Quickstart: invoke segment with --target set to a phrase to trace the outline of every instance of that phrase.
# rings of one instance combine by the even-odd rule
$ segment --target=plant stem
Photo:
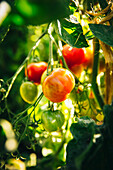
[[[101,109],[103,109],[104,103],[99,91],[98,86],[96,80],[98,72],[99,58],[99,48],[100,48],[98,39],[96,38],[94,38],[94,57],[93,68],[92,83],[92,89],[93,91],[98,104],[99,105]]]
[[[10,91],[16,79],[19,74],[23,69],[25,64],[29,59],[33,50],[35,50],[39,43],[42,37],[46,35],[47,33],[48,27],[47,25],[47,29],[43,32],[45,33],[42,33],[42,34],[38,39],[35,44],[31,49],[28,54],[28,55],[18,69],[14,75],[13,74],[12,80],[10,84],[6,93],[2,99],[3,100],[8,97]]]
[[[53,63],[54,65],[53,61],[54,63],[53,58],[53,42],[51,38],[50,37],[49,46],[49,60],[51,68],[51,71],[53,71]]]
[[[41,93],[40,96],[37,98],[36,102],[30,105],[30,106],[20,113],[18,115],[16,115],[16,120],[14,120],[14,122],[12,122],[13,125],[16,124],[17,122],[21,120],[21,117],[25,112],[27,112],[28,109],[30,109],[32,106],[33,108],[29,115],[27,115],[23,118],[27,117],[32,114],[33,111],[33,112],[36,107],[39,103],[43,96],[43,92]],[[22,118],[22,119],[24,119]]]

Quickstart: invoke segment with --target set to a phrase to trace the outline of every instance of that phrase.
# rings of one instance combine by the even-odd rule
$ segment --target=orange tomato
[[[50,75],[45,78],[42,85],[42,89],[44,94],[47,99],[53,102],[58,103],[64,101],[68,96],[70,92],[71,92],[75,85],[75,81],[74,77],[71,72],[66,69],[62,68],[58,68],[54,70],[53,70]]]
[[[80,65],[75,65],[69,68],[74,74],[75,75],[78,77],[80,76],[82,71],[83,71],[84,68],[82,64]]]

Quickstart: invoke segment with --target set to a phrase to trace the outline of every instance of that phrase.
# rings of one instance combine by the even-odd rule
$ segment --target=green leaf
[[[53,21],[54,20],[62,18],[69,16],[70,12],[69,5],[69,0],[57,0],[51,1],[53,0],[23,0],[17,0],[15,6],[13,6],[11,15],[9,16],[13,16],[13,18],[15,18],[14,15],[18,16],[19,22],[21,19],[22,25],[23,23],[22,19],[23,21],[24,19],[24,23],[28,25],[38,25],[46,23],[49,23]],[[14,22],[12,21],[12,17],[10,17],[11,22]]]
[[[68,168],[74,169],[81,170],[81,167],[84,160],[86,156],[89,152],[93,144],[93,136],[95,132],[95,123],[90,117],[86,116],[80,118],[76,118],[77,123],[73,123],[71,126],[70,130],[74,138],[73,140],[68,143],[67,150],[67,155],[66,160]]]
[[[111,46],[113,46],[113,26],[110,26],[98,24],[89,24],[89,26],[91,30],[95,37],[96,37],[105,43]]]
[[[88,47],[88,45],[86,41],[85,36],[83,34],[82,28],[80,24],[79,24],[74,16],[70,16],[70,19],[63,19],[59,21],[57,21],[57,30],[59,35],[64,42],[72,46],[73,47],[81,48],[84,47]]]
[[[95,126],[94,120],[87,116],[83,116],[85,117],[77,118],[76,119],[77,123],[73,123],[70,128],[70,130],[74,138],[78,141],[82,140],[86,140],[92,138],[93,135],[95,131],[94,124]]]
[[[94,121],[87,117],[82,117],[84,118],[76,119],[78,120],[77,123],[71,125],[71,131],[74,137],[74,139],[69,142],[67,146],[67,155],[66,159],[67,167],[68,169],[83,170],[93,170],[97,169],[102,170],[109,170],[113,169],[112,158],[113,160],[113,144],[112,139],[109,135],[109,133],[105,126],[98,126],[94,124]],[[105,108],[105,112],[109,114],[110,113],[111,113],[113,109],[113,105],[109,110],[108,106],[106,107]],[[91,137],[92,135],[92,139]]]
[[[95,125],[94,121],[90,118],[86,116],[80,118],[76,118],[77,123],[74,123],[72,124],[70,129],[72,134],[74,138],[74,139],[69,142],[67,148],[67,153],[66,162],[69,170],[70,169],[74,169],[81,170],[82,163],[89,151],[93,144],[93,141],[92,141],[94,133],[95,133]]]
[[[73,14],[77,9],[77,7],[75,3],[75,2],[72,1],[69,6],[70,9]]]
[[[103,111],[104,115],[105,115],[104,122],[106,129],[107,127],[108,134],[112,139],[113,137],[113,105],[105,105]]]
[[[78,142],[74,139],[70,141],[67,146],[67,151],[66,162],[68,169],[72,169],[81,170],[82,164],[86,156],[89,152],[93,144],[92,139],[90,142],[86,140],[78,141]]]
[[[72,140],[68,143],[66,151],[67,151],[66,160],[67,168],[69,169],[73,169],[71,170],[75,169],[76,170],[75,168],[76,166],[75,161],[76,157],[80,155],[86,147],[86,143],[85,142],[83,143],[77,143],[75,139]]]

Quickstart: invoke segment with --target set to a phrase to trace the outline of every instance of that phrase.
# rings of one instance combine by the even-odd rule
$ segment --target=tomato
[[[63,46],[63,48],[62,53],[65,60],[69,68],[75,65],[79,65],[83,63],[85,58],[84,50],[82,48],[78,48],[74,47],[74,48],[66,44],[66,45]]]
[[[84,68],[82,64],[80,65],[75,65],[69,68],[74,74],[75,75],[78,77],[80,76],[82,71],[83,71]]]
[[[86,67],[92,68],[94,55],[93,50],[93,46],[90,46],[86,48],[83,48],[85,55],[85,60],[84,61],[83,66]]]
[[[47,70],[44,71],[41,77],[41,85],[46,77],[52,73],[50,72],[52,72],[50,68],[48,70],[48,75],[47,74]],[[55,69],[56,68],[52,69],[55,70]]]
[[[32,81],[37,85],[41,83],[41,77],[43,73],[47,68],[47,63],[45,62],[39,62],[37,63],[30,63],[27,67],[27,69],[25,69],[25,75],[29,77],[27,78],[31,81]]]
[[[80,75],[83,70],[82,62],[83,64],[85,60],[85,54],[83,49],[82,48],[78,48],[74,47],[74,48],[66,44],[66,45],[63,46],[63,48],[62,53],[65,60],[67,64],[67,65],[72,72],[77,76],[81,76]]]
[[[25,81],[27,82],[23,82],[20,87],[20,94],[23,100],[28,103],[30,104],[34,102],[37,98],[38,94],[38,90],[36,85],[29,81]]]
[[[58,103],[64,101],[68,96],[70,92],[71,92],[75,85],[75,81],[74,77],[71,72],[66,69],[62,68],[58,68],[54,70],[53,70],[50,75],[45,78],[42,84],[42,89],[44,94],[47,99],[53,102]]]
[[[48,111],[44,111],[41,116],[41,121],[45,130],[50,132],[55,131],[57,131],[61,129],[62,125],[63,125],[65,120],[64,116],[60,110],[50,111],[52,110],[46,110]]]

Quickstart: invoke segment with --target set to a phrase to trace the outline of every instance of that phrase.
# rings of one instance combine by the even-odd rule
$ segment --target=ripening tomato
[[[20,94],[23,100],[28,103],[31,104],[34,102],[36,101],[34,100],[36,100],[38,95],[38,91],[37,86],[33,83],[29,81],[25,81],[27,82],[23,82],[20,87]]]
[[[84,50],[81,48],[72,47],[67,44],[63,46],[63,48],[62,53],[65,60],[69,68],[73,67],[75,65],[79,65],[83,63],[85,58]]]
[[[50,111],[52,110],[46,110],[48,111],[44,111],[41,116],[41,121],[46,131],[47,131],[51,132],[60,130],[62,126],[63,125],[65,120],[64,116],[60,110]]]
[[[89,47],[85,48],[83,48],[85,55],[85,59],[83,65],[85,67],[87,67],[92,68],[93,64],[94,53],[93,52],[93,46],[90,45]]]
[[[47,70],[44,71],[41,77],[41,84],[42,84],[44,80],[47,76],[48,75],[50,75],[52,71],[51,71],[50,67],[48,70],[48,74],[47,75]],[[52,69],[55,70],[55,68]]]
[[[37,63],[30,63],[27,67],[27,69],[25,69],[25,75],[29,77],[27,78],[31,81],[32,81],[37,85],[41,83],[41,77],[43,73],[47,68],[47,63],[45,62],[39,62]]]
[[[75,81],[74,77],[71,72],[66,69],[62,68],[58,68],[54,70],[53,70],[50,75],[45,78],[42,84],[42,89],[44,94],[47,99],[53,102],[58,103],[63,101],[67,98],[69,93],[71,92],[75,85]]]
[[[80,76],[82,71],[83,71],[84,68],[82,64],[78,65],[75,65],[69,68],[74,74],[75,75],[78,77]]]

